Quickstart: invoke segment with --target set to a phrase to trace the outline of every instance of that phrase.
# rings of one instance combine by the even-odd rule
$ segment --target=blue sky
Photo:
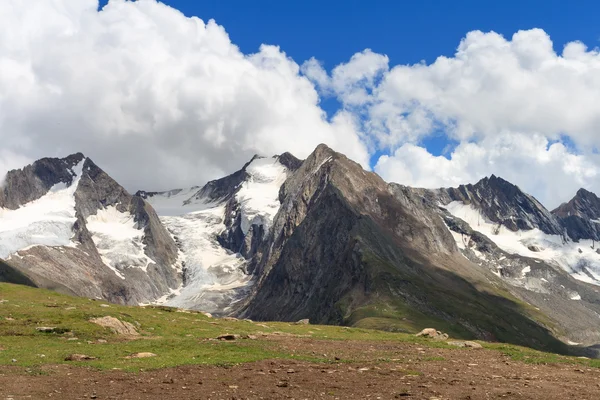
[[[596,47],[600,38],[600,25],[597,20],[600,10],[600,2],[588,1],[530,0],[482,1],[473,0],[449,1],[383,1],[335,0],[321,1],[315,0],[293,1],[259,0],[254,1],[236,0],[163,0],[164,3],[181,11],[187,16],[197,16],[206,21],[213,18],[226,29],[232,41],[246,54],[255,53],[261,44],[276,44],[299,64],[314,56],[328,70],[347,61],[354,54],[367,48],[390,57],[390,65],[415,64],[424,61],[429,64],[441,55],[452,56],[458,44],[467,32],[475,30],[498,32],[508,38],[521,29],[541,28],[552,37],[555,50],[560,53],[566,43],[577,40]],[[431,154],[447,156],[458,143],[447,138],[442,131],[421,140],[420,144],[427,148]],[[340,106],[335,99],[322,98],[321,106],[331,116]],[[378,151],[371,156],[375,162],[382,153]],[[106,4],[107,0],[101,0],[100,5]]]

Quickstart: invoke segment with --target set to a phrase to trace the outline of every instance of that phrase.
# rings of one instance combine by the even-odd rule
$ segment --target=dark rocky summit
[[[568,202],[562,204],[551,212],[560,219],[568,234],[573,240],[578,241],[582,239],[591,239],[596,241],[600,240],[600,199],[593,193],[582,188],[576,193],[575,197]]]
[[[480,211],[489,221],[505,227],[513,231],[537,228],[545,233],[555,235],[563,235],[564,230],[559,221],[538,201],[533,197],[523,192],[515,185],[499,177],[493,175],[482,179],[474,185],[462,185],[457,188],[441,189],[441,200],[445,205],[451,201],[461,201],[466,204],[471,204]]]

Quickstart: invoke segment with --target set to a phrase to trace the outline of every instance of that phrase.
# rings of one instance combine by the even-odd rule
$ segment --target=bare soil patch
[[[305,361],[269,360],[232,366],[187,366],[134,373],[119,371],[98,371],[84,367],[63,365],[47,366],[34,370],[26,370],[20,367],[0,366],[0,399],[46,398],[65,399],[209,399],[436,399],[583,399],[595,400],[600,398],[600,369],[590,368],[569,364],[529,364],[513,361],[498,351],[472,348],[445,349],[424,347],[411,343],[319,340],[284,336],[273,336],[273,345],[300,357],[325,356],[330,362],[326,363]]]

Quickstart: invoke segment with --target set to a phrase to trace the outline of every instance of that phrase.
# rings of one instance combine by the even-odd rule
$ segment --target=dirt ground
[[[293,354],[316,355],[330,359],[328,363],[282,360],[270,360],[228,367],[208,366],[189,366],[136,373],[129,373],[117,370],[97,372],[86,368],[64,365],[43,367],[41,373],[33,375],[22,368],[0,365],[0,399],[128,399],[132,400],[153,399],[401,399],[559,399],[600,400],[600,370],[567,364],[535,365],[511,361],[509,357],[495,351],[480,349],[446,349],[424,348],[408,343],[379,343],[352,341],[322,341],[297,338],[279,338],[275,344]]]

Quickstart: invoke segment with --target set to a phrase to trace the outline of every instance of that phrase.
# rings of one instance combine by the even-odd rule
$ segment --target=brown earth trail
[[[0,399],[127,399],[131,400],[154,399],[401,399],[563,399],[594,400],[600,398],[600,369],[566,363],[548,364],[530,364],[514,360],[497,350],[479,349],[449,349],[422,347],[412,343],[316,340],[294,337],[276,337],[273,344],[285,351],[304,356],[316,355],[330,359],[329,363],[286,360],[269,360],[232,366],[188,366],[132,373],[115,370],[109,371],[98,371],[83,367],[60,365],[31,370],[20,367],[0,366]]]

